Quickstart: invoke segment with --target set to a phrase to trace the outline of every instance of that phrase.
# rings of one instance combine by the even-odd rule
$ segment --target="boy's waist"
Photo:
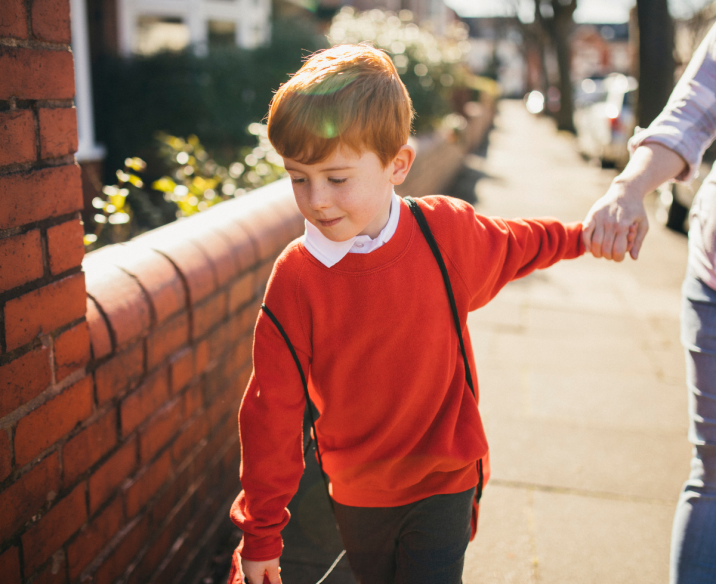
[[[407,486],[397,486],[393,488],[380,488],[373,484],[349,484],[331,479],[330,490],[332,498],[341,504],[357,507],[393,507],[408,504],[438,494],[449,494],[461,492],[476,486],[478,482],[478,476],[475,462],[471,462],[462,468],[448,472],[434,472],[427,475],[415,484]]]

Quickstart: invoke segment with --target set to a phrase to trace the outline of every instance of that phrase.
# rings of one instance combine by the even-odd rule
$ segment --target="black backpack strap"
[[[318,462],[326,489],[327,493],[329,482],[323,468],[322,460],[317,438],[317,434],[315,426],[315,421],[312,402],[309,396],[306,378],[295,350],[287,334],[278,320],[265,304],[261,303],[261,308],[274,324],[286,343],[299,372],[309,414],[313,437],[315,444]],[[311,443],[310,437],[304,451],[304,456],[306,455]],[[332,500],[329,493],[329,500],[332,506]]]
[[[463,339],[459,317],[453,292],[447,269],[435,239],[430,229],[423,213],[416,201],[410,197],[405,197],[405,200],[416,219],[419,226],[437,262],[442,274],[448,297],[459,341],[465,368],[466,381],[474,397],[475,395],[471,372]]]
[[[471,372],[463,339],[459,317],[451,283],[447,269],[436,241],[431,231],[424,215],[417,202],[409,196],[404,198],[415,218],[436,260],[442,274],[450,305],[459,341],[465,368],[466,381],[474,397],[476,397],[472,379]],[[477,461],[477,468],[479,480],[476,490],[476,500],[478,504],[481,498],[484,484],[483,467],[483,463],[481,459]]]

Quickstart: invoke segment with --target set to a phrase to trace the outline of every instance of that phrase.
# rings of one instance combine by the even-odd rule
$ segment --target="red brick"
[[[5,291],[42,277],[44,272],[40,231],[36,229],[26,233],[0,240],[0,292]]]
[[[98,401],[100,405],[134,387],[141,378],[144,372],[144,352],[142,343],[138,343],[115,356],[98,368],[95,372],[95,381]]]
[[[117,411],[113,409],[85,429],[76,436],[67,442],[63,448],[64,485],[72,485],[79,476],[115,447],[117,440]]]
[[[207,340],[203,340],[195,346],[195,373],[200,376],[209,366],[210,355],[209,352],[209,344]]]
[[[213,228],[222,234],[229,243],[231,250],[231,254],[240,271],[246,271],[257,261],[256,249],[248,233],[235,223],[235,218],[230,217],[212,218]],[[240,216],[241,211],[237,210]]]
[[[185,393],[183,397],[184,406],[184,419],[188,419],[203,407],[203,396],[200,384],[193,384]]]
[[[10,98],[47,100],[52,99],[71,99],[75,96],[73,57],[71,51],[43,50],[8,47],[0,47],[0,70],[3,74],[0,78],[0,99],[6,100]]]
[[[0,574],[2,574],[4,584],[20,584],[21,580],[19,557],[19,551],[17,547],[11,547],[0,556]]]
[[[48,387],[51,382],[50,351],[46,347],[41,346],[0,367],[0,419],[32,399]]]
[[[85,366],[90,361],[90,339],[88,326],[86,322],[82,322],[60,334],[54,341],[54,351],[56,380],[58,381],[80,368]]]
[[[144,584],[149,581],[150,577],[157,567],[164,559],[168,552],[174,540],[180,535],[176,532],[172,533],[166,527],[151,545],[144,556],[135,567],[127,581],[127,584]]]
[[[5,430],[0,430],[0,481],[4,480],[12,471],[12,454],[8,432]]]
[[[50,270],[53,275],[59,274],[63,272],[81,265],[84,254],[84,245],[83,241],[84,231],[83,227],[79,219],[75,219],[52,227],[47,230],[48,249]]]
[[[254,290],[254,272],[250,272],[231,285],[229,296],[229,313],[232,313],[253,298]]]
[[[226,294],[222,292],[210,298],[203,302],[194,309],[193,320],[193,338],[200,338],[215,325],[226,317],[227,309],[227,298]]]
[[[26,39],[28,34],[27,23],[27,17],[24,0],[4,0],[0,5],[0,37],[13,37],[22,39]]]
[[[124,523],[124,515],[121,497],[117,497],[105,510],[82,529],[78,537],[71,543],[67,547],[68,560],[70,579],[75,580],[87,566],[93,560],[115,534],[120,531]]]
[[[187,313],[180,313],[151,333],[147,339],[147,367],[151,370],[177,350],[188,343],[189,339],[189,323]]]
[[[263,290],[268,281],[273,269],[273,262],[268,262],[258,267],[255,273],[256,278],[255,283],[257,291],[259,290]]]
[[[96,360],[109,355],[112,351],[112,344],[108,326],[102,314],[100,313],[94,300],[88,297],[87,302],[86,320],[88,324],[93,358]]]
[[[194,420],[184,427],[172,446],[172,452],[174,460],[177,465],[181,464],[198,443],[208,435],[208,424],[205,415]]]
[[[252,358],[253,344],[253,336],[247,336],[236,345],[233,354],[232,362],[237,365],[237,369],[241,369],[246,365],[251,362]]]
[[[79,166],[75,165],[62,166],[12,174],[0,178],[0,229],[15,227],[81,210],[83,206],[81,176]],[[0,86],[7,77],[4,73],[0,78]],[[0,70],[2,70],[2,60],[0,56]]]
[[[71,40],[70,17],[70,3],[66,0],[34,0],[32,6],[32,26],[34,35],[38,38],[45,41],[69,44]]]
[[[125,346],[138,337],[145,335],[149,329],[150,323],[150,310],[145,296],[138,282],[132,277],[117,267],[104,264],[102,251],[87,257],[84,267],[87,279],[87,292],[97,304],[107,318],[112,331],[118,348]]]
[[[92,414],[92,377],[85,377],[80,381],[67,388],[61,393],[24,417],[17,424],[14,443],[15,447],[16,465],[22,466],[46,449]]]
[[[139,388],[124,399],[120,405],[122,435],[126,436],[153,413],[159,409],[169,396],[166,368],[162,368],[146,380]]]
[[[282,205],[281,200],[271,204],[256,206],[246,210],[236,221],[249,235],[256,244],[259,260],[263,261],[274,256],[294,238],[292,234],[286,230],[282,224],[284,220],[275,207]]]
[[[171,461],[170,452],[167,451],[143,472],[137,476],[135,480],[126,490],[125,500],[126,502],[126,509],[128,517],[132,517],[137,514],[142,507],[154,496],[170,477],[171,471]]]
[[[66,571],[66,559],[62,549],[57,551],[53,556],[52,562],[38,575],[32,580],[32,584],[67,584]]]
[[[31,161],[35,160],[37,156],[36,147],[35,127],[32,110],[18,110],[6,112],[0,112],[0,134],[4,135],[0,145],[0,166]]]
[[[171,262],[164,255],[144,246],[140,240],[117,248],[111,258],[114,264],[138,279],[144,289],[150,297],[156,318],[156,324],[161,324],[169,317],[186,308],[187,302],[184,286],[178,272]]]
[[[177,433],[183,421],[182,410],[182,402],[177,400],[161,409],[156,415],[151,418],[145,428],[140,433],[140,463],[145,464],[171,440]]]
[[[54,453],[46,458],[0,493],[0,536],[0,540],[4,541],[12,535],[45,505],[49,501],[54,499],[60,488],[60,472],[58,455]]]
[[[170,366],[170,385],[172,393],[176,393],[182,390],[194,376],[194,358],[192,348],[187,348],[171,359]]]
[[[87,519],[86,496],[86,485],[82,483],[62,499],[35,525],[28,530],[22,537],[24,564],[25,573],[32,573],[48,558],[72,535],[78,530]]]
[[[236,276],[238,272],[238,266],[234,261],[233,255],[226,239],[215,229],[212,221],[207,221],[204,225],[200,225],[195,233],[189,233],[188,236],[192,238],[194,242],[209,259],[211,261],[216,277],[218,286],[221,287]]]
[[[216,289],[217,285],[212,264],[206,256],[196,245],[186,238],[185,228],[178,224],[168,226],[155,230],[142,238],[142,244],[163,254],[171,260],[184,277],[188,285],[190,303],[195,304],[207,296]]]
[[[98,569],[95,573],[92,579],[92,584],[113,584],[119,575],[123,573],[141,549],[145,544],[149,535],[149,523],[148,518],[144,516],[131,523],[124,531],[122,540],[117,546],[112,553]]]
[[[90,506],[90,512],[93,513],[107,500],[120,484],[133,474],[137,466],[137,441],[132,438],[115,453],[96,471],[92,474],[89,480]]]
[[[77,151],[78,146],[77,123],[76,110],[73,106],[68,108],[39,108],[38,113],[40,136],[40,155],[41,159],[59,157],[71,154]]]
[[[8,351],[12,350],[25,344],[41,334],[49,333],[57,328],[84,316],[86,308],[84,273],[79,273],[67,277],[8,301],[5,306],[6,345]]]

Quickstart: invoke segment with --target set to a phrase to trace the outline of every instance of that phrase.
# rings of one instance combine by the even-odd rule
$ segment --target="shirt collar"
[[[389,241],[396,231],[400,216],[400,198],[393,192],[388,222],[375,239],[365,235],[356,236],[342,242],[335,242],[325,237],[317,227],[305,220],[305,231],[302,241],[304,246],[316,259],[329,268],[343,259],[352,249],[357,242],[372,243],[370,251],[376,249]]]

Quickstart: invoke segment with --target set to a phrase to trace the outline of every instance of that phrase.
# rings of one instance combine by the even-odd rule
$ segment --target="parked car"
[[[602,81],[602,99],[590,103],[587,101],[580,107],[579,99],[575,104],[575,126],[577,130],[578,146],[581,153],[587,157],[598,160],[603,167],[624,166],[628,160],[627,143],[635,128],[636,89],[638,85],[636,79],[620,74],[610,74]]]

